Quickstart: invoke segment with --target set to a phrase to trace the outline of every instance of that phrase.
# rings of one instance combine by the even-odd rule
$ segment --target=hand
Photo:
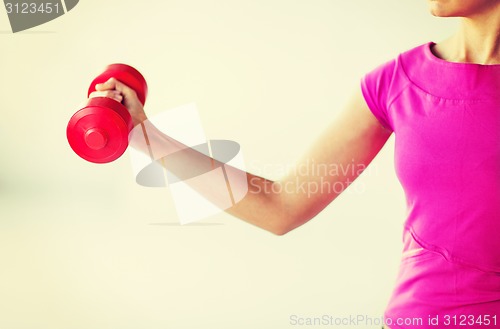
[[[98,84],[95,87],[97,90],[89,95],[90,98],[97,97],[107,97],[115,100],[121,103],[128,109],[130,114],[132,118],[133,125],[135,126],[141,123],[147,119],[142,103],[139,100],[135,91],[126,85],[119,81],[114,78],[110,78],[109,80],[104,83]]]

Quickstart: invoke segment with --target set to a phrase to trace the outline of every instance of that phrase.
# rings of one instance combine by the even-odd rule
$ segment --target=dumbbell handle
[[[89,95],[96,90],[95,86],[98,84],[103,83],[107,81],[111,78],[114,78],[126,84],[127,86],[136,91],[138,98],[143,105],[145,104],[148,91],[148,89],[146,81],[139,71],[132,67],[128,65],[124,64],[111,64],[106,67],[104,72],[94,79],[90,85],[87,96],[91,96]]]

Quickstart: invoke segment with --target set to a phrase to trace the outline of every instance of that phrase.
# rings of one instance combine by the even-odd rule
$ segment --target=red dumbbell
[[[112,99],[104,97],[89,98],[85,107],[74,114],[70,120],[67,127],[67,138],[70,145],[74,152],[82,158],[90,162],[97,163],[106,163],[111,162],[117,159],[124,153],[128,146],[128,136],[133,126],[131,117],[126,107],[122,104]],[[122,82],[135,90],[141,102],[144,106],[147,94],[147,84],[143,76],[137,70],[130,66],[123,64],[113,64],[106,67],[105,71],[93,80],[88,91],[88,96],[95,91],[96,84],[103,83],[112,77]]]

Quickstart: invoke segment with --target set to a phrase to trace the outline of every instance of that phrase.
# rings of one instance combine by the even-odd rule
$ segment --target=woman
[[[408,212],[404,232],[404,251],[396,286],[385,312],[386,328],[496,328],[500,326],[500,172],[500,0],[429,0],[432,15],[443,17],[461,17],[461,26],[455,35],[440,44],[429,43],[410,50],[367,74],[345,110],[296,165],[300,166],[312,162],[319,166],[334,164],[346,168],[354,164],[366,167],[395,132],[395,157],[397,173],[406,193]],[[282,235],[300,226],[315,216],[342,192],[337,189],[284,189],[275,187],[321,184],[325,182],[346,187],[361,173],[345,169],[334,176],[324,171],[294,171],[279,181],[272,181],[244,172],[249,191],[245,197],[227,210],[230,214],[278,235]],[[149,142],[163,148],[168,154],[187,149],[184,145],[163,134],[152,126],[133,90],[112,78],[98,87],[91,97],[110,97],[127,105],[136,126],[141,125],[148,134]],[[168,169],[181,176],[205,166],[214,167],[215,161],[191,149],[170,163]],[[196,186],[207,198],[217,200],[214,190]],[[241,173],[237,168],[230,168],[236,173]]]

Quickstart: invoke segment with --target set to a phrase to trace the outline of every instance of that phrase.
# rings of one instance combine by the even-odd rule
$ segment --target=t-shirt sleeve
[[[378,67],[364,76],[361,80],[361,87],[362,93],[368,106],[371,111],[381,124],[383,126],[387,129],[394,131],[389,115],[388,109],[391,87],[396,64],[396,60],[393,60]]]

